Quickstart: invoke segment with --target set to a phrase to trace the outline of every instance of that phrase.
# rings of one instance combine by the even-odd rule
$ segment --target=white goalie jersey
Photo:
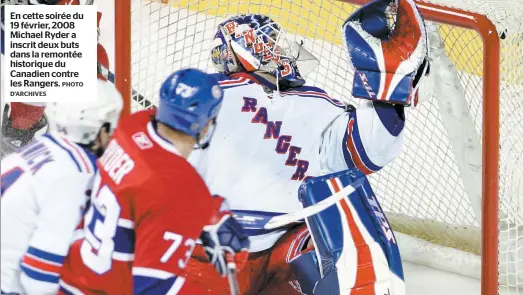
[[[30,143],[18,152],[7,156],[1,163],[1,227],[2,237],[0,241],[2,250],[1,261],[1,294],[11,293],[18,294],[56,294],[58,287],[59,271],[73,238],[73,233],[79,222],[87,201],[87,190],[95,171],[95,158],[81,147],[58,135],[47,134]]]
[[[348,111],[343,103],[331,98],[322,89],[305,86],[269,95],[265,92],[263,87],[246,74],[232,78],[219,74],[224,93],[224,99],[213,137],[209,147],[202,152],[194,152],[189,159],[197,168],[213,193],[221,195],[227,199],[237,218],[242,222],[250,237],[252,253],[271,247],[285,230],[269,232],[262,229],[264,223],[269,217],[302,209],[297,194],[299,186],[305,179],[355,167],[368,174],[379,170],[399,155],[402,146],[404,121],[403,114],[389,104],[376,105],[366,100],[357,109]]]

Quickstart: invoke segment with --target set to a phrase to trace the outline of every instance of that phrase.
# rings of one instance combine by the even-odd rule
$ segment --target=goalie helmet
[[[232,17],[220,24],[212,45],[211,54],[212,62],[220,73],[229,74],[239,72],[261,72],[277,80],[277,85],[285,88],[302,86],[305,82],[303,76],[314,69],[319,62],[299,44],[287,40],[280,25],[267,16],[256,14],[245,14]],[[307,62],[305,66],[298,68],[298,61]]]
[[[111,135],[117,125],[123,105],[122,97],[112,83],[98,79],[97,84],[97,92],[98,96],[96,102],[78,103],[48,103],[46,106],[46,114],[49,120],[49,130],[59,133],[78,144],[89,147],[94,143],[102,127],[107,127]]]

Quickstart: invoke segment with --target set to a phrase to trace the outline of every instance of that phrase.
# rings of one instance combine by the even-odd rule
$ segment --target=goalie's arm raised
[[[392,1],[388,0],[377,0],[367,4],[350,16],[344,24],[342,29],[349,60],[355,70],[352,91],[353,96],[367,100],[354,111],[349,112],[337,118],[325,133],[321,152],[325,154],[322,169],[332,172],[354,167],[368,175],[381,169],[399,155],[403,143],[404,115],[404,107],[416,106],[420,82],[429,71],[429,57],[427,36],[424,22],[413,0]],[[396,10],[396,25],[391,23],[390,12]]]
[[[332,172],[352,168],[356,168],[368,175],[378,171],[392,161],[400,154],[403,144],[403,133],[405,121],[403,106],[369,101],[363,101],[359,107],[342,114],[334,120],[324,134],[321,150],[322,170]]]

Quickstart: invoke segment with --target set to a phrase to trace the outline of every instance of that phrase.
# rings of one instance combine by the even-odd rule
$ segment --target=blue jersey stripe
[[[22,264],[21,266],[21,270],[29,277],[35,280],[40,281],[52,283],[58,283],[59,281],[59,274],[53,275],[37,271],[34,270],[27,267]]]
[[[71,151],[63,146],[54,138],[50,135],[49,134],[45,134],[44,137],[48,139],[62,149],[69,154],[70,157],[76,165],[79,172],[82,172],[81,166]]]
[[[134,295],[149,295],[166,294],[173,286],[178,278],[177,276],[170,277],[166,279],[162,279],[158,278],[145,276],[133,275],[133,283]]]
[[[352,132],[353,133],[349,134],[349,124],[347,125],[347,129],[343,138],[343,154],[348,168],[352,168],[356,167],[356,163],[353,161],[353,157],[358,157],[366,168],[374,172],[380,171],[382,167],[375,164],[371,161],[366,152],[361,139],[358,126],[358,122],[356,112],[353,112],[350,119],[354,119],[354,123],[352,126]],[[356,155],[352,155],[347,146],[349,144],[348,141],[353,141],[356,150],[358,154]]]
[[[29,247],[27,251],[27,253],[39,258],[52,262],[59,264],[63,264],[64,259],[65,257],[44,251],[33,247]]]
[[[319,95],[303,93],[297,94],[299,93],[288,93],[284,95],[294,95],[302,97],[320,98],[328,102],[332,105],[339,108],[343,109],[346,107],[342,104],[341,104],[338,102]]]

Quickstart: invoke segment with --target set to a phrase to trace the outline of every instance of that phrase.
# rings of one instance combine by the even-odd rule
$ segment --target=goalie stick
[[[279,228],[306,218],[316,214],[334,205],[339,201],[345,197],[353,193],[358,186],[362,184],[360,183],[357,184],[349,185],[338,192],[333,194],[329,197],[315,204],[292,213],[285,214],[272,217],[269,221],[265,224],[264,229],[272,229]]]

